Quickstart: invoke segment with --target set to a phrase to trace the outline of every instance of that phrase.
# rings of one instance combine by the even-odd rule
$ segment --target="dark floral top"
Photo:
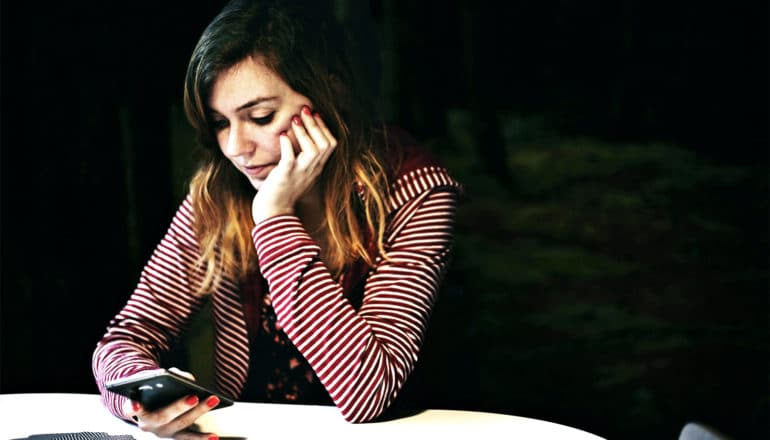
[[[259,282],[252,282],[242,286],[242,295],[250,342],[250,358],[248,378],[239,400],[255,402],[290,403],[333,405],[333,401],[309,364],[289,339],[277,321],[266,282],[258,272],[255,276]],[[346,273],[342,275],[339,281],[354,307],[359,308],[368,267],[360,260]]]

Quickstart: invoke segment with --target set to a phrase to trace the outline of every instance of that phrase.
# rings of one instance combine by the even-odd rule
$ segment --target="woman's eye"
[[[228,127],[228,121],[224,119],[219,119],[221,120],[216,120],[212,121],[212,127],[217,133],[224,129]]]
[[[265,125],[269,124],[272,120],[274,116],[274,113],[271,113],[267,115],[262,117],[251,117],[251,119],[255,124],[260,125]]]

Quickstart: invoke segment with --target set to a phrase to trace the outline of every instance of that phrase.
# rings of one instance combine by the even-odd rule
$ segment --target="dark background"
[[[686,421],[701,421],[737,438],[767,438],[768,434],[768,45],[768,4],[643,1],[517,1],[504,4],[478,2],[335,1],[342,14],[370,31],[382,48],[383,107],[391,119],[410,130],[439,156],[467,189],[458,217],[456,256],[434,316],[420,363],[401,400],[421,406],[486,410],[545,419],[574,426],[610,438],[675,438]],[[90,356],[107,323],[125,301],[181,198],[192,166],[192,139],[180,108],[185,64],[203,27],[221,7],[221,1],[193,7],[188,3],[134,1],[105,3],[3,2],[1,12],[1,275],[0,392],[97,392],[90,371]]]

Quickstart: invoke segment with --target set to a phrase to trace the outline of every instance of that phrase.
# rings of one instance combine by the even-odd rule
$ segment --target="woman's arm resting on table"
[[[286,333],[310,364],[340,410],[345,419],[352,422],[364,422],[376,418],[391,404],[414,367],[436,296],[449,259],[454,221],[457,193],[449,189],[433,189],[408,202],[396,212],[389,227],[385,245],[389,260],[379,258],[376,267],[367,280],[362,307],[356,311],[320,260],[320,249],[303,228],[299,220],[292,216],[277,216],[263,221],[254,228],[253,235],[263,275],[268,281],[277,318]]]

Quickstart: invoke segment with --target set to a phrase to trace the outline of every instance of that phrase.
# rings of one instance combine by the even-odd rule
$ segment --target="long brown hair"
[[[204,294],[219,286],[224,277],[242,281],[256,266],[256,256],[250,233],[253,226],[250,207],[255,190],[223,155],[216,141],[207,104],[212,86],[220,73],[250,56],[258,56],[292,88],[310,99],[339,143],[319,177],[323,196],[328,249],[324,249],[324,256],[331,272],[336,277],[359,258],[371,266],[373,262],[368,250],[367,237],[374,239],[380,253],[384,254],[383,243],[388,183],[381,159],[384,152],[386,133],[372,98],[345,48],[348,38],[330,17],[309,2],[298,7],[292,2],[238,1],[229,2],[204,31],[193,52],[187,70],[184,93],[185,111],[204,149],[204,158],[190,185],[196,233],[200,244],[201,256],[198,263],[205,275],[198,293]],[[364,196],[357,195],[356,184]]]

